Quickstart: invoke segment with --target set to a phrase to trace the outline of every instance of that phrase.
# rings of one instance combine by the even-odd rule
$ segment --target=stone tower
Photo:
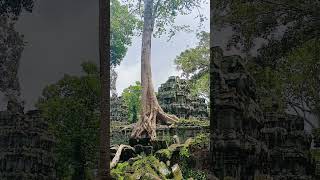
[[[213,154],[214,170],[218,177],[222,179],[227,176],[232,177],[238,180],[243,179],[249,180],[254,178],[255,175],[260,172],[264,165],[261,161],[267,157],[267,146],[258,140],[260,134],[259,130],[262,126],[263,118],[263,114],[256,102],[255,88],[253,78],[249,76],[245,69],[240,56],[223,56],[221,49],[217,48],[213,50],[215,55],[213,74],[214,79],[213,90],[213,95],[214,99],[213,104],[213,120],[214,134],[211,146]]]
[[[180,118],[184,118],[186,119],[191,118],[204,119],[208,119],[208,114],[207,105],[205,99],[191,96],[190,89],[185,79],[181,79],[176,76],[170,76],[168,80],[159,87],[157,97],[159,101],[160,106],[162,107],[164,111],[175,115]]]

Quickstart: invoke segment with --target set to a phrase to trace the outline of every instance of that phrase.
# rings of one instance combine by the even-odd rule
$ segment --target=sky
[[[160,38],[152,38],[152,44],[151,61],[153,81],[156,91],[161,84],[166,82],[169,76],[174,76],[179,75],[182,73],[177,71],[176,66],[174,63],[174,59],[182,52],[188,48],[194,47],[199,43],[196,37],[196,33],[178,32],[169,42],[167,35]],[[117,93],[121,94],[122,90],[130,85],[135,84],[135,81],[140,81],[140,74],[141,70],[140,66],[141,60],[141,37],[134,37],[131,46],[130,46],[126,55],[119,67],[115,68],[118,74],[117,87]],[[199,19],[195,18],[198,12],[194,11],[192,14],[184,16],[179,16],[176,21],[177,24],[181,25],[183,24],[191,26],[191,29],[197,31],[199,23]],[[209,33],[210,29],[210,11],[209,4],[203,4],[201,11],[207,19],[200,30],[203,30]]]
[[[23,13],[16,26],[17,31],[24,35],[24,39],[27,43],[22,55],[19,72],[19,77],[21,88],[22,96],[26,103],[26,110],[33,109],[35,103],[38,99],[44,87],[49,84],[57,82],[65,74],[78,75],[82,74],[80,64],[84,61],[92,61],[98,63],[99,58],[98,49],[98,1],[78,0],[56,0],[54,1],[36,1],[33,13]],[[152,50],[152,61],[153,79],[156,89],[160,84],[165,82],[170,75],[179,75],[174,64],[174,58],[187,48],[196,45],[197,41],[194,33],[186,33],[182,32],[177,34],[170,42],[167,42],[167,37],[153,39]],[[128,52],[121,65],[117,69],[119,76],[117,82],[117,92],[121,93],[123,89],[140,79],[140,59],[141,37],[135,37],[131,46],[129,47]],[[187,24],[197,28],[198,20],[193,18],[195,14],[183,17],[178,17],[176,23],[179,24]],[[209,5],[205,5],[201,10],[205,16],[209,19]],[[209,31],[209,20],[207,20],[203,30]]]

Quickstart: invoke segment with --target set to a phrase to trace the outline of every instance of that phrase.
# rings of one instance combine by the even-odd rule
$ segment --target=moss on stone
[[[197,119],[193,118],[195,119],[179,119],[179,125],[182,126],[198,126],[205,127],[210,125],[210,121],[208,120],[201,120]]]
[[[172,151],[168,149],[162,149],[158,151],[155,153],[155,156],[161,161],[165,162],[171,159],[172,155]]]
[[[178,164],[176,164],[172,167],[172,171],[174,180],[183,180],[183,176],[180,168]]]
[[[320,161],[320,150],[318,149],[313,149],[311,150],[310,150],[312,158],[317,161]]]
[[[223,180],[235,180],[235,178],[228,176],[226,178],[225,176]]]
[[[116,167],[117,168],[112,169],[111,172],[111,176],[117,179],[122,180],[123,180],[126,173],[126,172],[130,166],[128,162],[123,162],[125,163],[118,163]]]

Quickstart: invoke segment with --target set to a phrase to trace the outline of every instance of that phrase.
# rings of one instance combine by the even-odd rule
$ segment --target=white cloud
[[[140,81],[140,74],[141,70],[139,62],[135,64],[131,65],[123,65],[116,68],[116,72],[118,73],[118,77],[116,87],[117,85],[117,93],[120,95],[124,89],[131,85],[135,84],[136,81]]]

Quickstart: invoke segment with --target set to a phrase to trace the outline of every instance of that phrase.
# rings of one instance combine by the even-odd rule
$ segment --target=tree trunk
[[[81,139],[79,138],[78,138],[74,140],[75,144],[74,145],[74,155],[73,160],[75,164],[74,165],[74,172],[72,176],[72,180],[85,180],[85,163],[86,165],[85,155],[83,149],[83,143]]]
[[[110,180],[110,137],[109,139],[110,131],[110,75],[110,71],[108,70],[110,66],[110,56],[107,50],[110,45],[109,38],[110,30],[107,26],[110,20],[110,15],[108,9],[108,5],[106,0],[99,0],[99,45],[100,67],[101,93],[100,111],[101,113],[100,118],[100,130],[99,163],[99,174],[98,178],[101,180]]]
[[[142,94],[142,100],[141,117],[132,131],[131,138],[138,139],[143,137],[150,138],[155,141],[156,135],[156,122],[161,121],[166,123],[171,122],[177,122],[178,118],[172,115],[166,114],[159,105],[155,94],[153,85],[152,81],[151,66],[151,42],[154,24],[153,9],[153,0],[144,0],[144,25],[142,37],[142,42],[141,65],[141,72]]]

